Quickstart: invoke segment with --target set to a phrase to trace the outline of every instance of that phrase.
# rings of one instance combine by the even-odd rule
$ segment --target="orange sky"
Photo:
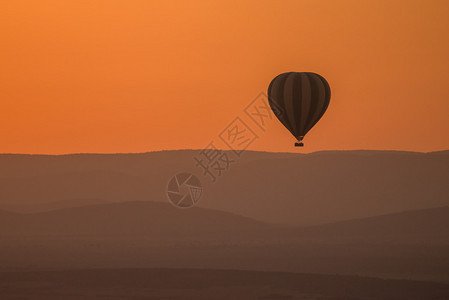
[[[306,147],[300,150],[293,148],[294,138],[277,122],[272,121],[266,133],[258,132],[259,137],[251,149],[271,151],[310,151],[336,149],[389,149],[427,151],[449,149],[449,1],[209,1],[53,1],[3,1],[0,6],[0,152],[27,153],[118,152],[141,152],[164,149],[201,148],[216,137],[260,91],[265,91],[273,76],[286,71],[309,71],[319,73],[329,81],[332,92],[331,104],[324,117],[305,138]]]

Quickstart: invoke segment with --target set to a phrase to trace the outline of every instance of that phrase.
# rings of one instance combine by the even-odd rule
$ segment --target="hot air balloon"
[[[271,108],[279,120],[292,134],[297,140],[294,146],[303,146],[302,140],[312,127],[318,122],[325,112],[330,102],[330,87],[326,80],[319,74],[308,72],[287,72],[276,76],[271,82],[268,88],[268,99]]]

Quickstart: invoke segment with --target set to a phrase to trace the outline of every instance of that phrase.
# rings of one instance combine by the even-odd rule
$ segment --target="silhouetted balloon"
[[[271,108],[277,117],[281,122],[295,137],[300,142],[311,128],[318,122],[325,112],[330,102],[330,87],[326,80],[321,76],[315,73],[305,72],[288,72],[276,76],[271,82],[268,88],[268,97]],[[295,146],[302,146],[302,143],[295,143]]]

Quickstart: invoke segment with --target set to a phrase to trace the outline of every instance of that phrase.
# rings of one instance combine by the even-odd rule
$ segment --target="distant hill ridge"
[[[237,161],[213,184],[208,177],[203,175],[203,170],[195,167],[193,157],[198,154],[198,150],[179,150],[131,154],[96,154],[40,155],[0,154],[0,208],[18,211],[31,212],[78,206],[80,201],[84,204],[110,202],[139,201],[167,202],[166,189],[168,180],[175,174],[181,172],[191,172],[199,177],[204,188],[203,196],[198,203],[199,207],[225,211],[271,223],[281,223],[306,226],[410,210],[444,206],[449,205],[449,151],[424,153],[397,151],[376,151],[366,150],[344,151],[324,151],[305,154],[246,151],[240,159],[233,157]]]
[[[178,209],[167,203],[149,202],[127,202],[123,203],[100,204],[81,207],[61,209],[53,211],[27,214],[0,211],[0,236],[29,235],[100,235],[104,236],[113,235],[147,235],[155,238],[174,237],[192,237],[199,236],[214,239],[232,240],[237,236],[246,239],[258,238],[262,239],[284,239],[293,241],[305,238],[325,239],[330,238],[365,238],[373,240],[381,239],[390,236],[397,240],[423,239],[428,240],[435,239],[449,242],[449,207],[445,207],[410,211],[367,218],[343,221],[329,224],[302,228],[281,226],[262,222],[229,213],[200,208],[185,210]]]

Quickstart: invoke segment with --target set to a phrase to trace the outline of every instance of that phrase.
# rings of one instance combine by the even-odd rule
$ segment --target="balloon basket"
[[[295,145],[295,147],[302,147],[305,145],[301,142],[296,142]]]

